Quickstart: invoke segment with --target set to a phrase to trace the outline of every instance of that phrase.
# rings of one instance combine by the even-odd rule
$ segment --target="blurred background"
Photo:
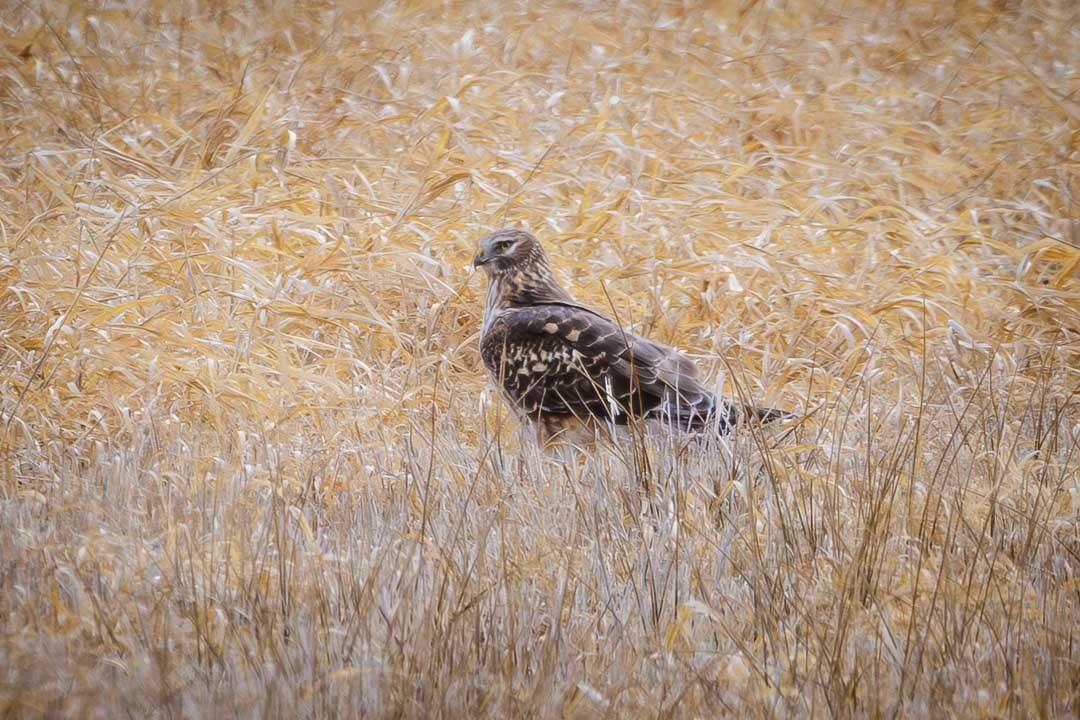
[[[1076,714],[1078,536],[1077,405],[1080,327],[1079,11],[1069,2],[791,2],[699,3],[7,3],[0,21],[0,455],[0,709],[14,715],[551,715]],[[603,447],[560,458],[531,457],[484,374],[477,352],[484,279],[468,266],[479,236],[504,224],[529,228],[545,242],[561,280],[593,307],[613,307],[627,326],[692,354],[715,387],[811,418],[787,441],[741,438],[696,459],[654,448],[632,457]]]

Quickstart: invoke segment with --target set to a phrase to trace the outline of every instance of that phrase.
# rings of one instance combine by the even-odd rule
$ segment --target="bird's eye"
[[[513,245],[513,241],[507,240],[498,241],[495,245],[498,251],[504,251],[509,249]]]

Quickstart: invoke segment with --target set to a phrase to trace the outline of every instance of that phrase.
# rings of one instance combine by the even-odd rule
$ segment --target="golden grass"
[[[0,70],[0,314],[0,714],[103,717],[280,716],[710,717],[715,716],[1075,716],[1080,713],[1080,369],[1080,27],[1074,3],[809,2],[603,5],[405,2],[354,6],[182,3],[71,5],[43,0],[4,8]],[[577,294],[651,336],[687,349],[719,387],[811,417],[789,438],[750,434],[680,452],[661,441],[540,457],[524,448],[480,367],[477,350],[483,279],[466,268],[479,234],[506,223],[534,229]]]

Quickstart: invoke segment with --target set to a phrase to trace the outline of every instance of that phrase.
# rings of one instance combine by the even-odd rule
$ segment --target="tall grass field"
[[[732,0],[728,2],[218,2],[6,0],[0,21],[0,718],[801,718],[1080,717],[1080,6],[1064,0]],[[504,225],[528,229],[544,242],[559,279],[580,299],[637,333],[684,350],[717,393],[793,413],[795,419],[718,438],[671,437],[653,427],[541,449],[488,378],[478,354],[486,279],[470,265],[479,237]]]

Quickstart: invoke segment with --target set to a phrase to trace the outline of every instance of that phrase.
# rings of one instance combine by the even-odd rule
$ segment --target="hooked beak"
[[[492,258],[488,256],[481,252],[474,257],[473,262],[474,267],[478,268],[490,262]]]

